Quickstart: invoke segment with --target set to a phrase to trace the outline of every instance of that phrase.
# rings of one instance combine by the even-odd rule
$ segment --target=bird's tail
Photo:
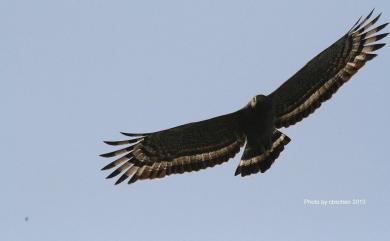
[[[269,148],[266,149],[258,147],[249,142],[247,143],[242,157],[239,165],[236,170],[235,175],[247,176],[248,175],[254,174],[260,171],[262,173],[269,169],[270,167],[284,149],[284,146],[288,144],[291,139],[286,135],[276,129],[275,129],[272,136],[271,141],[272,143]]]

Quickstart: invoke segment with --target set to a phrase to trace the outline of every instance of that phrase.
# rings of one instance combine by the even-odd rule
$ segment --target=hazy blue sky
[[[105,180],[107,173],[99,170],[109,161],[97,155],[112,149],[101,141],[121,139],[120,131],[137,132],[154,131],[231,112],[245,105],[253,95],[272,91],[314,56],[343,35],[360,16],[366,14],[374,7],[383,12],[382,23],[390,20],[390,4],[388,0],[376,1],[216,1],[29,1],[1,0],[0,5],[0,107],[1,111],[0,140],[2,165],[0,179],[0,241],[108,241],[132,240],[136,241],[275,240],[309,241],[348,240],[389,240],[390,194],[389,126],[389,46],[381,49],[377,58],[366,66],[329,102],[309,118],[294,127],[283,130],[293,140],[268,172],[243,178],[233,176],[241,153],[227,164],[195,173],[173,176],[157,181],[144,181],[131,185],[113,186],[114,180]],[[303,199],[346,200],[355,198],[367,200],[365,205],[316,206],[303,204]]]

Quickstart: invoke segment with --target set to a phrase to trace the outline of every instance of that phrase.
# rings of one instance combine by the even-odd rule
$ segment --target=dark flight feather
[[[117,169],[106,178],[110,178],[118,175],[122,173],[116,184],[120,183],[129,178],[129,184],[138,180],[160,178],[172,174],[181,174],[185,172],[191,172],[221,164],[239,152],[240,148],[245,142],[245,137],[239,125],[236,113],[230,114],[207,120],[188,124],[157,132],[143,135],[139,142],[131,146],[101,155],[104,157],[110,157],[129,152],[124,156],[105,166],[104,170],[110,169],[125,162]]]
[[[321,106],[321,103],[327,100],[363,66],[366,62],[372,59],[376,56],[373,52],[383,47],[385,43],[375,43],[377,41],[384,38],[388,33],[373,36],[385,27],[387,23],[367,31],[372,26],[376,23],[380,16],[380,14],[369,22],[372,12],[368,16],[355,27],[332,45],[310,61],[300,70],[270,95],[274,102],[276,115],[275,127],[277,128],[290,126],[302,120]],[[367,45],[369,43],[375,44]]]

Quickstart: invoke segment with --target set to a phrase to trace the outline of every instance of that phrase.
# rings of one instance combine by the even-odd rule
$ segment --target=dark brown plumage
[[[116,168],[107,178],[111,178],[121,174],[116,184],[126,181],[130,184],[138,180],[160,178],[173,174],[195,171],[218,165],[228,160],[236,155],[244,144],[246,145],[240,162],[234,174],[244,176],[268,170],[291,139],[276,128],[291,126],[300,121],[316,110],[323,102],[327,100],[367,62],[377,56],[373,52],[386,44],[375,42],[384,38],[388,33],[374,35],[388,24],[383,24],[377,27],[372,26],[378,21],[380,14],[371,20],[372,11],[365,19],[357,21],[353,27],[341,38],[310,61],[306,65],[272,93],[268,96],[260,95],[255,96],[244,108],[232,113],[207,120],[187,124],[161,131],[150,133],[121,133],[132,138],[121,141],[105,141],[110,145],[130,145],[121,149],[101,155],[103,157],[121,156],[101,169],[104,170]]]

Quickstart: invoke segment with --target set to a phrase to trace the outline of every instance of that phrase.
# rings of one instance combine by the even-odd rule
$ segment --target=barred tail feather
[[[290,138],[281,132],[275,129],[272,138],[272,144],[270,148],[264,151],[259,151],[259,149],[250,145],[250,143],[247,144],[245,148],[244,153],[238,167],[237,168],[235,174],[236,175],[246,176],[260,172],[263,173],[268,170],[275,160],[279,157],[280,153],[284,150],[284,146],[286,146],[291,140]]]

